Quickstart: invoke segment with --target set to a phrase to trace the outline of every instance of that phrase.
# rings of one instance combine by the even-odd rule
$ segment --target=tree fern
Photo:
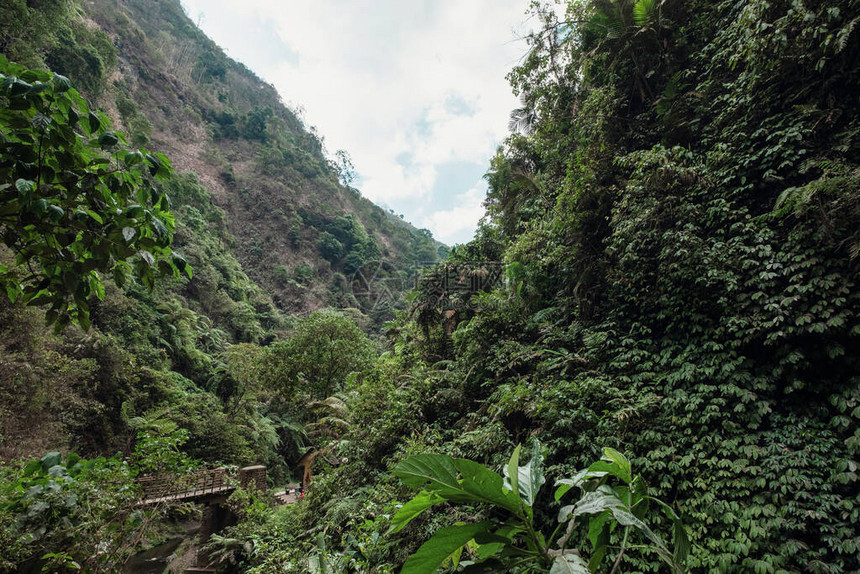
[[[177,429],[178,425],[173,421],[165,417],[169,412],[169,407],[165,407],[151,410],[147,413],[141,416],[135,416],[133,407],[128,400],[122,404],[121,416],[132,431],[139,432],[143,432],[156,435],[164,436],[168,435]]]

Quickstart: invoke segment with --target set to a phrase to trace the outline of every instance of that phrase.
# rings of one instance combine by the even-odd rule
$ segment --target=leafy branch
[[[436,454],[419,454],[404,460],[394,469],[394,474],[419,493],[396,512],[392,519],[391,533],[398,532],[425,510],[443,502],[466,504],[488,504],[500,511],[480,522],[456,524],[440,529],[408,559],[401,570],[402,574],[432,574],[447,561],[464,567],[463,572],[509,571],[513,567],[528,566],[550,569],[551,574],[597,572],[611,549],[616,551],[611,572],[617,571],[627,551],[634,548],[653,550],[676,574],[685,572],[684,564],[689,552],[689,540],[679,517],[669,505],[648,495],[648,489],[641,476],[633,474],[629,461],[618,451],[607,447],[602,458],[570,479],[558,480],[555,498],[558,503],[574,486],[581,490],[580,499],[560,509],[556,530],[547,538],[534,523],[533,507],[539,490],[545,481],[539,443],[535,440],[532,444],[529,463],[519,465],[521,446],[516,448],[504,470],[504,477],[477,462]],[[672,523],[674,550],[645,522],[652,504]],[[578,524],[576,518],[588,516],[588,539],[591,545],[590,559],[586,561],[581,551],[567,546]],[[613,535],[619,526],[623,528],[620,546],[612,546]],[[645,539],[645,544],[633,546],[629,543],[633,534]],[[464,550],[469,554],[468,560],[462,560]]]

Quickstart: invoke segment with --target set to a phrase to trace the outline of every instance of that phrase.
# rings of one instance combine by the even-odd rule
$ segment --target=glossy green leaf
[[[92,210],[86,210],[86,213],[95,221],[100,224],[104,224],[104,220],[100,214]]]
[[[557,557],[555,559],[550,570],[550,574],[589,574],[588,564],[580,556],[568,553]]]
[[[532,443],[531,455],[528,463],[518,469],[519,478],[518,482],[520,494],[523,500],[529,507],[533,506],[539,490],[545,481],[543,469],[543,457],[540,451],[540,446],[537,440],[533,440]]]
[[[61,453],[54,451],[55,452],[50,452],[44,455],[40,460],[43,470],[46,472],[51,468],[62,463],[62,457]]]
[[[632,479],[632,469],[630,463],[623,454],[611,448],[605,447],[603,459],[593,464],[589,467],[589,471],[594,472],[605,472],[618,477],[626,483],[630,483]]]
[[[64,216],[65,212],[60,206],[52,204],[47,206],[46,213],[49,219],[53,221],[58,221]]]
[[[151,154],[146,154],[145,158],[150,167],[150,174],[154,176],[158,173],[162,166],[161,160],[158,156]]]
[[[123,159],[123,160],[126,165],[130,167],[138,164],[144,161],[144,155],[138,150],[127,153]]]
[[[435,492],[447,500],[455,502],[468,503],[482,502],[495,504],[512,512],[519,514],[521,510],[518,497],[508,490],[504,489],[504,481],[500,475],[475,462],[464,459],[454,459],[446,455],[430,454],[419,454],[400,462],[394,470],[394,474],[409,486],[417,490],[422,489]]]
[[[25,466],[22,471],[22,476],[30,476],[43,469],[42,460],[31,460]]]
[[[491,503],[506,509],[515,514],[522,514],[519,497],[509,490],[504,488],[504,480],[502,476],[480,464],[466,459],[456,459],[455,463],[463,478],[460,484],[460,488],[458,492],[446,491],[440,491],[440,494],[450,500],[457,502],[467,502],[471,501]],[[463,496],[460,491],[465,492]]]
[[[623,506],[623,503],[612,492],[611,494],[604,491],[599,490],[592,492],[587,492],[574,504],[565,506],[560,509],[558,517],[558,522],[563,522],[581,515],[597,514],[606,510]]]
[[[54,73],[52,78],[55,90],[60,93],[65,92],[71,89],[72,87],[71,81],[66,77],[60,74]]]
[[[119,143],[119,139],[115,133],[111,132],[102,133],[98,139],[99,146],[103,149],[107,149],[116,145]]]
[[[542,465],[542,457],[539,444],[535,439],[532,444],[529,463],[522,466],[518,466],[520,446],[516,448],[505,470],[505,486],[516,491],[526,506],[530,508],[534,503],[538,491],[545,481]]]
[[[432,454],[418,454],[410,457],[398,464],[393,471],[396,476],[413,489],[420,490],[425,488],[436,491],[445,489],[460,490],[458,471],[454,463],[454,459],[446,455]]]
[[[519,494],[519,487],[518,483],[519,479],[519,457],[521,449],[521,445],[517,445],[514,450],[505,469],[505,487],[509,489],[513,492]]]
[[[91,134],[97,132],[101,127],[101,121],[99,117],[93,112],[89,112],[87,119]]]
[[[444,499],[435,492],[421,491],[412,499],[397,510],[391,520],[392,525],[389,532],[394,533],[401,530],[413,519],[426,509],[444,501]]]
[[[488,521],[479,523],[455,525],[440,529],[412,555],[408,558],[401,570],[401,574],[434,574],[444,561],[464,545],[474,538],[478,533],[488,531],[491,525]]]
[[[35,182],[29,180],[23,179],[17,179],[15,183],[16,188],[20,194],[24,194],[31,193],[35,186]]]
[[[169,236],[169,232],[167,228],[161,220],[155,217],[152,218],[152,223],[159,237],[165,238]]]

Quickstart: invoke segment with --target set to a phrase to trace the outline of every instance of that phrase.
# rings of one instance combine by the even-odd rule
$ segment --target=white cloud
[[[307,123],[317,127],[329,150],[347,149],[362,179],[362,193],[374,201],[386,202],[413,222],[421,219],[426,208],[415,211],[416,197],[436,206],[474,194],[473,181],[465,181],[445,198],[431,197],[440,164],[453,161],[487,163],[505,135],[509,111],[517,105],[504,76],[525,52],[525,43],[516,40],[514,29],[521,29],[528,0],[381,0],[371,1],[313,0],[182,0],[193,18],[203,11],[202,27],[232,54],[229,43],[241,42],[241,19],[263,14],[270,19],[281,40],[297,58],[266,67],[263,62],[244,61],[278,89],[285,101],[303,107]],[[413,159],[407,169],[396,160],[406,154]],[[463,102],[468,113],[449,103]],[[464,213],[461,207],[454,207],[451,212]],[[445,232],[430,226],[440,237]]]
[[[424,219],[423,226],[431,230],[436,238],[446,244],[463,243],[471,239],[478,222],[484,214],[483,200],[486,194],[486,185],[482,180],[467,191],[454,198],[455,208],[437,211]]]

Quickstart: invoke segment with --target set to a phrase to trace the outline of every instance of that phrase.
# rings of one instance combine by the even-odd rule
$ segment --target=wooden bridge
[[[235,522],[236,517],[231,514],[225,504],[230,495],[240,486],[244,488],[253,487],[263,492],[267,491],[265,466],[253,466],[240,469],[236,479],[229,476],[225,468],[198,471],[181,477],[142,477],[137,479],[143,490],[142,497],[137,506],[155,506],[163,504],[187,502],[192,503],[200,503],[204,505],[198,539],[201,547],[209,540],[212,534]],[[185,569],[186,573],[215,572],[210,566],[210,559],[203,549],[198,547],[197,560],[198,566]]]
[[[143,496],[139,506],[154,506],[162,503],[177,502],[205,502],[209,499],[227,497],[238,488],[236,484],[229,479],[224,468],[200,471],[179,478],[173,477],[140,477],[137,482],[142,486]]]

